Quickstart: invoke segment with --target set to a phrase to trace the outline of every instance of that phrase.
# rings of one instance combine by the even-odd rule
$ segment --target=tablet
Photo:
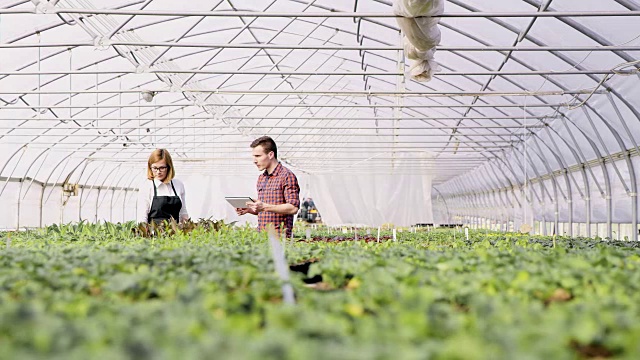
[[[253,202],[255,201],[251,198],[246,196],[242,197],[225,197],[226,201],[231,204],[234,208],[247,208],[246,203],[249,202]]]

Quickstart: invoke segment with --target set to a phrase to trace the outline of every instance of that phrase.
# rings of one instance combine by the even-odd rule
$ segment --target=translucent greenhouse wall
[[[128,190],[109,188],[100,189],[81,186],[77,196],[66,196],[61,186],[49,186],[43,187],[41,183],[35,183],[31,184],[27,181],[19,182],[15,180],[9,182],[0,199],[4,205],[0,210],[0,214],[3,218],[1,229],[10,230],[32,228],[54,224],[76,222],[82,219],[89,222],[103,221],[122,222],[135,219],[137,190],[132,189]]]
[[[451,220],[476,227],[518,230],[522,224],[529,223],[535,233],[625,239],[638,239],[638,196],[640,162],[638,144],[640,140],[640,117],[636,109],[640,108],[640,91],[636,76],[616,81],[615,86],[626,96],[614,96],[610,93],[595,96],[588,105],[564,113],[560,118],[553,120],[545,131],[531,135],[525,146],[509,157],[488,162],[476,171],[439,186],[434,200],[437,221]]]
[[[542,131],[532,130],[525,140],[512,151],[488,160],[486,164],[473,171],[436,186],[434,201],[436,220],[468,224],[474,227],[518,230],[522,224],[529,224],[536,233],[638,240],[638,192],[640,125],[640,88],[638,84],[638,51],[614,50],[610,52],[575,54],[557,51],[522,55],[516,53],[510,68],[558,68],[584,70],[597,68],[614,69],[616,75],[610,78],[592,74],[585,78],[562,77],[541,79],[527,76],[507,84],[507,78],[497,79],[501,86],[506,85],[514,89],[568,89],[592,86],[593,94],[576,95],[568,101],[565,97],[549,116]],[[536,44],[592,44],[603,46],[637,43],[637,35],[621,29],[628,25],[623,21],[607,22],[598,20],[562,19],[558,26],[536,26],[527,33],[528,40]],[[527,104],[554,104],[552,100],[534,95],[526,100],[519,113],[523,124],[536,123],[532,116],[543,114],[540,110],[527,108]],[[608,5],[637,11],[638,5],[628,1],[604,2],[586,1],[579,4],[587,9],[596,9]],[[556,11],[569,3],[553,2]],[[618,73],[617,68],[632,69],[626,73]],[[504,27],[518,34],[517,27]],[[499,25],[507,23],[497,19],[492,21]]]
[[[353,175],[329,174],[327,175],[314,175],[310,177],[310,192],[313,196],[324,222],[331,225],[340,224],[358,224],[372,226],[378,226],[388,223],[398,226],[412,226],[416,224],[433,223],[433,216],[431,202],[431,177],[422,175]]]
[[[525,186],[500,188],[469,192],[463,195],[455,195],[448,197],[434,197],[434,209],[436,222],[469,224],[474,227],[518,231],[523,224],[531,225],[534,233],[547,235],[556,234],[570,236],[596,237],[618,239],[633,239],[638,230],[637,224],[633,224],[635,198],[626,192],[621,182],[611,176],[616,173],[613,163],[620,169],[627,165],[625,161],[618,161],[603,165],[607,175],[603,175],[602,167],[591,168],[592,175],[599,181],[606,184],[605,177],[609,178],[609,187],[602,184],[598,187],[592,178],[587,177],[588,192],[575,186],[568,191],[562,170],[550,178],[539,181],[534,179]],[[584,175],[581,171],[567,172],[566,177],[580,179]],[[634,157],[632,162],[633,166],[640,166],[640,161]]]
[[[430,196],[431,182],[428,176],[375,176],[331,175],[311,176],[300,173],[298,177],[301,189],[301,199],[312,195],[325,224],[332,226],[345,225],[356,225],[379,226],[386,223],[391,223],[397,226],[410,226],[420,223],[433,223]],[[2,180],[6,186],[0,198],[4,206],[0,209],[3,229],[20,229],[37,227],[60,223],[71,223],[80,221],[95,222],[125,222],[137,219],[138,186],[145,180],[143,172],[135,172],[136,181],[125,187],[115,184],[110,186],[103,183],[79,184],[76,192],[63,190],[62,184],[43,186],[41,182],[22,179]],[[235,211],[225,200],[225,196],[250,196],[256,198],[256,184],[257,174],[249,175],[194,175],[181,178],[187,191],[187,208],[192,219],[222,219],[228,222],[234,221],[256,225],[258,219],[252,215],[238,216]]]

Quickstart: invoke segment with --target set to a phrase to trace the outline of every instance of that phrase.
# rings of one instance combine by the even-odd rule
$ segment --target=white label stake
[[[282,285],[283,300],[285,304],[295,304],[295,300],[293,288],[290,282],[289,273],[289,268],[285,259],[284,250],[274,230],[269,230],[269,241],[276,272],[283,284]]]
[[[396,230],[394,227],[393,232],[393,241],[395,242],[397,241]]]
[[[381,228],[379,227],[378,226],[377,235],[377,242],[380,242],[380,232]]]
[[[307,228],[306,231],[306,239],[309,240],[311,239],[311,229]]]
[[[465,234],[466,240],[469,240],[469,229],[465,227]]]

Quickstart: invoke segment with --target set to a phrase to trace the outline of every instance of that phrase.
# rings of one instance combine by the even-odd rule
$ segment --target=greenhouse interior
[[[636,359],[640,357],[640,260],[638,198],[640,170],[640,2],[636,0],[188,0],[0,0],[0,358],[117,358],[146,359],[201,358],[266,359]]]

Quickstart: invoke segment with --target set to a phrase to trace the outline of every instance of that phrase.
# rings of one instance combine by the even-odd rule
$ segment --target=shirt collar
[[[165,183],[161,181],[154,178],[153,181],[156,187],[162,185],[160,184],[165,184]],[[168,184],[167,182],[166,186]]]
[[[265,176],[270,177],[268,176],[273,176],[278,175],[281,168],[282,167],[280,162],[279,161],[276,167],[275,167],[273,172],[271,173],[273,174],[268,174],[268,170],[265,170],[263,174]]]

